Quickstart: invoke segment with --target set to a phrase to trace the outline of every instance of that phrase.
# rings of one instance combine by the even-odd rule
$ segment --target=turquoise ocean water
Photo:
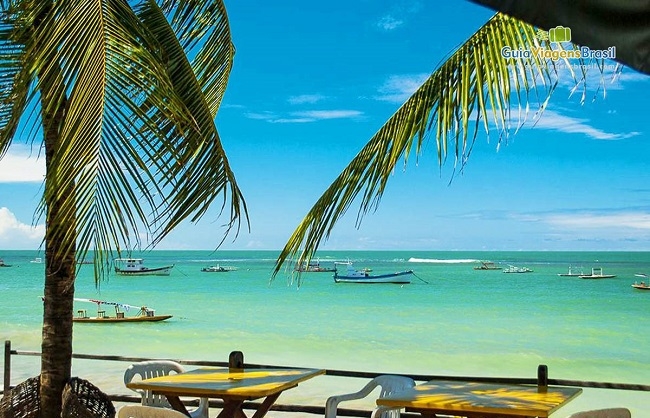
[[[322,265],[330,265],[335,260],[352,260],[357,267],[370,267],[377,273],[413,269],[417,276],[410,285],[378,285],[334,284],[331,273],[305,273],[300,288],[283,274],[269,282],[277,251],[155,251],[141,255],[148,267],[176,264],[169,277],[125,277],[112,275],[96,289],[90,265],[83,265],[76,286],[76,296],[153,307],[158,314],[171,314],[175,317],[162,323],[74,325],[74,352],[81,353],[182,359],[227,361],[229,352],[240,349],[251,363],[395,373],[478,376],[535,377],[538,364],[547,364],[551,378],[627,383],[650,384],[650,292],[632,289],[636,273],[650,273],[650,252],[525,252],[327,251],[318,253]],[[0,258],[14,267],[0,269],[0,336],[19,350],[40,350],[44,264],[29,263],[41,254],[31,251],[1,251]],[[638,417],[650,417],[650,393],[588,389],[554,416],[565,416],[577,410],[618,405],[628,406]],[[328,395],[358,390],[365,382],[331,377],[317,377],[282,395],[279,401],[324,404]],[[129,393],[121,379],[126,363],[99,363],[75,359],[73,374],[89,379],[110,393]],[[602,267],[605,273],[617,274],[617,278],[594,280],[557,276],[570,266]],[[13,384],[38,373],[39,363],[36,357],[13,357]],[[518,274],[473,270],[478,260],[490,260],[506,267],[510,264],[532,268],[534,273]],[[202,273],[201,268],[215,263],[239,268],[229,273]],[[80,302],[74,307],[94,312],[95,306]],[[364,401],[349,406],[368,406]]]

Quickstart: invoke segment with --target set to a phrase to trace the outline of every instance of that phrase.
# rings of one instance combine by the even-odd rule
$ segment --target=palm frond
[[[45,118],[61,126],[42,126],[45,131],[53,129],[59,132],[54,152],[49,161],[44,201],[63,201],[73,184],[75,205],[63,206],[58,216],[69,224],[67,228],[59,228],[53,238],[65,244],[60,250],[62,254],[76,245],[79,259],[92,247],[96,255],[96,272],[105,267],[111,250],[140,247],[140,229],[144,229],[154,244],[185,218],[198,219],[220,194],[224,202],[230,202],[230,214],[224,238],[246,212],[246,207],[220,143],[212,114],[189,64],[165,17],[153,1],[149,2],[149,14],[145,21],[139,9],[137,14],[127,2],[107,0],[102,1],[76,0],[55,3],[39,25],[27,54],[35,57],[34,73],[38,75],[37,91],[56,91],[43,104],[43,115],[66,109],[62,119]],[[231,42],[227,31],[227,41],[221,38],[230,48]],[[64,87],[58,90],[51,90],[52,85]]]
[[[454,159],[454,167],[461,167],[466,163],[481,124],[488,134],[493,124],[499,133],[499,142],[506,138],[511,128],[513,99],[518,109],[517,127],[524,122],[526,116],[521,116],[522,105],[528,111],[531,91],[543,90],[539,107],[543,109],[556,84],[557,73],[552,63],[535,55],[526,58],[505,60],[501,55],[502,48],[509,47],[513,50],[534,48],[548,45],[540,43],[532,26],[503,14],[496,14],[449,57],[399,109],[370,140],[317,201],[293,233],[277,259],[273,276],[276,276],[286,261],[293,260],[300,263],[309,261],[323,240],[328,238],[336,223],[347,211],[355,199],[360,198],[360,207],[357,217],[357,226],[363,215],[377,206],[395,166],[402,159],[406,160],[411,153],[420,154],[424,142],[431,134],[436,140],[438,164],[442,165],[450,154]]]

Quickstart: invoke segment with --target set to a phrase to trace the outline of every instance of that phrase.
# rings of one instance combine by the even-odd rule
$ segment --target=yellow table
[[[187,411],[180,399],[181,396],[207,397],[224,399],[224,407],[218,417],[246,418],[242,407],[244,401],[266,397],[252,418],[260,418],[264,416],[283,391],[295,387],[301,382],[325,373],[326,370],[308,369],[229,369],[201,368],[183,373],[130,382],[126,386],[132,389],[150,390],[156,393],[165,395],[173,408],[188,415]]]
[[[548,417],[555,411],[580,394],[583,389],[568,387],[557,387],[549,386],[545,390],[536,386],[508,384],[494,384],[464,381],[433,380],[396,394],[377,399],[377,406],[406,408],[407,411],[420,413],[426,417],[434,417],[438,414],[456,415],[473,418],[522,417]]]

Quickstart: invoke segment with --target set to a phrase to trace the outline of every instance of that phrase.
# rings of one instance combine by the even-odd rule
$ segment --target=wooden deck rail
[[[542,384],[577,387],[650,392],[650,385],[558,379],[548,378],[546,365],[540,365],[538,369],[538,376],[534,378],[502,377],[458,376],[436,375],[403,374],[417,381],[427,381],[435,379],[492,383],[532,384]],[[3,382],[5,389],[11,387],[11,356],[35,356],[40,357],[41,353],[34,351],[19,351],[11,348],[11,341],[5,341]],[[73,353],[72,358],[104,361],[135,362],[154,360],[150,358],[109,355],[98,355]],[[270,410],[286,412],[297,412],[324,415],[324,406],[302,405],[287,405],[275,404]],[[382,372],[371,372],[327,369],[325,375],[330,376],[361,378],[372,378],[388,373]],[[188,360],[178,359],[156,359],[160,360],[171,360],[184,365],[223,367],[229,367],[229,362],[223,361]],[[370,417],[372,411],[339,408],[337,414],[342,416],[365,417]],[[140,396],[122,395],[108,395],[112,401],[140,403]],[[295,366],[283,366],[245,363],[248,368],[295,368]],[[249,402],[244,404],[245,409],[257,408],[258,403]],[[211,400],[210,407],[221,407],[223,402]],[[404,418],[414,417],[419,414],[402,414]],[[196,400],[194,406],[198,405],[198,400]],[[192,401],[187,403],[192,406]]]

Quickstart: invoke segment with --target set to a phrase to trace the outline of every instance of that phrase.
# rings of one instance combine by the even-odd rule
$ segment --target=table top
[[[199,396],[228,398],[255,399],[278,393],[295,386],[301,382],[325,373],[325,370],[313,369],[235,369],[231,370],[227,368],[201,368],[182,373],[148,379],[140,381],[133,381],[127,384],[127,388],[149,390],[157,393],[181,396]]]
[[[459,381],[433,380],[399,393],[377,399],[377,406],[404,407],[413,410],[427,410],[441,412],[466,412],[480,414],[506,414],[510,416],[541,417],[546,417],[577,396],[582,392],[582,388],[548,386],[545,391],[529,385],[501,384]]]

